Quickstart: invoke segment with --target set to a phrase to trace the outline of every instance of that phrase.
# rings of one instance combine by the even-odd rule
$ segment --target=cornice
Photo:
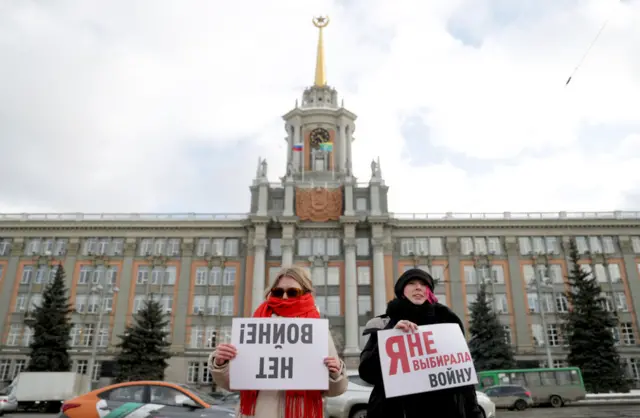
[[[615,228],[621,229],[628,228],[640,228],[640,221],[628,220],[528,220],[422,220],[403,220],[391,218],[389,224],[395,228],[400,229],[485,229],[502,229],[506,230],[523,229],[544,229],[565,230],[568,235],[572,229]]]

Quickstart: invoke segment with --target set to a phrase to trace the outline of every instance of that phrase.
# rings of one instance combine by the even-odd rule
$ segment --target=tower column
[[[379,183],[370,182],[370,193],[371,211],[371,215],[376,216],[381,214],[380,206],[380,202]]]
[[[281,242],[282,259],[281,266],[284,267],[293,266],[293,253],[295,241],[294,234],[295,236],[295,224],[291,223],[292,224],[283,224],[283,228]]]
[[[345,252],[345,313],[345,340],[344,357],[348,365],[357,362],[360,352],[358,345],[358,306],[357,283],[356,249],[355,234],[355,225],[345,225],[345,238],[344,242]]]
[[[283,216],[294,216],[294,193],[295,195],[294,186],[295,182],[292,178],[286,177],[284,184],[285,191],[284,206]]]
[[[345,179],[344,184],[345,197],[345,201],[344,216],[355,216],[354,207],[353,191],[354,183],[354,178],[350,176]]]
[[[339,146],[340,154],[339,162],[340,166],[339,167],[341,172],[345,172],[347,167],[346,161],[347,159],[347,144],[346,129],[346,125],[345,121],[341,121],[339,128],[339,134],[340,148]]]

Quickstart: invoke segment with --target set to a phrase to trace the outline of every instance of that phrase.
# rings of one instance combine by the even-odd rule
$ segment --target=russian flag
[[[303,145],[301,144],[294,144],[293,147],[293,151],[299,152],[303,150]]]

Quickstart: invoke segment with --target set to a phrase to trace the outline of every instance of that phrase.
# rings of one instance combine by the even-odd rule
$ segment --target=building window
[[[500,238],[496,237],[463,237],[460,239],[461,251],[462,255],[469,255],[473,254],[478,255],[484,255],[488,254],[499,255],[502,253],[502,247]]]
[[[74,371],[79,374],[87,374],[88,370],[88,360],[76,360],[74,363]]]
[[[477,299],[477,295],[475,294],[467,294],[466,297],[467,312],[469,312],[470,314],[471,306]]]
[[[27,360],[25,359],[16,359],[14,363],[14,367],[12,379],[15,379],[20,373],[26,369],[27,364]]]
[[[429,238],[425,237],[419,237],[415,238],[404,238],[400,240],[400,251],[402,256],[425,255],[429,255],[438,256],[443,255],[444,251],[443,250],[442,238],[438,237],[433,237]]]
[[[371,274],[370,267],[368,266],[358,266],[357,269],[358,285],[370,285],[371,283]]]
[[[340,300],[339,296],[316,296],[316,304],[321,314],[325,316],[340,316]]]
[[[269,254],[272,256],[280,256],[282,255],[281,246],[281,239],[277,238],[273,238],[269,240]]]
[[[19,345],[19,343],[22,331],[22,325],[18,324],[11,324],[7,335],[6,344],[8,346],[15,346]]]
[[[503,293],[496,293],[493,298],[494,300],[492,304],[493,308],[497,314],[507,314],[509,311],[507,295]],[[491,294],[489,296],[491,299]]]
[[[560,337],[559,333],[558,326],[557,324],[549,324],[547,327],[547,335],[550,347],[551,346],[556,346],[560,345]]]
[[[543,237],[537,236],[532,237],[519,237],[518,242],[521,255],[547,254],[550,255],[559,254],[560,250],[559,241],[557,237],[551,237],[547,236]]]
[[[310,256],[311,254],[311,239],[309,238],[299,238],[298,241],[298,255],[301,256]]]
[[[357,198],[356,201],[356,211],[359,212],[366,212],[368,208],[367,207],[367,199],[365,198]]]
[[[367,238],[357,238],[356,241],[356,255],[359,256],[368,256],[369,254],[369,239]]]
[[[5,381],[9,380],[10,371],[11,365],[11,360],[9,359],[0,359],[0,381]]]
[[[0,256],[7,256],[10,254],[11,248],[11,239],[4,238],[0,238]]]
[[[637,254],[640,253],[640,237],[638,236],[633,236],[632,238],[631,236],[631,241],[633,252]]]
[[[621,323],[620,325],[622,337],[622,340],[623,344],[628,345],[635,345],[636,343],[635,335],[634,334],[633,327],[631,322],[626,322],[628,323]]]
[[[505,339],[505,343],[511,346],[512,344],[512,334],[511,329],[509,325],[502,325],[503,330]]]
[[[362,316],[371,316],[372,306],[371,296],[369,295],[359,295],[358,298],[358,314]]]
[[[545,341],[543,331],[542,325],[538,324],[532,324],[531,327],[532,334],[534,345],[539,347],[544,346]]]

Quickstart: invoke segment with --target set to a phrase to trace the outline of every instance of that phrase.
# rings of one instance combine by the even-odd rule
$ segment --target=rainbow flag
[[[293,147],[293,151],[299,152],[303,150],[303,145],[301,144],[294,144]]]
[[[331,152],[333,147],[333,143],[330,142],[320,143],[320,149],[324,151]]]

